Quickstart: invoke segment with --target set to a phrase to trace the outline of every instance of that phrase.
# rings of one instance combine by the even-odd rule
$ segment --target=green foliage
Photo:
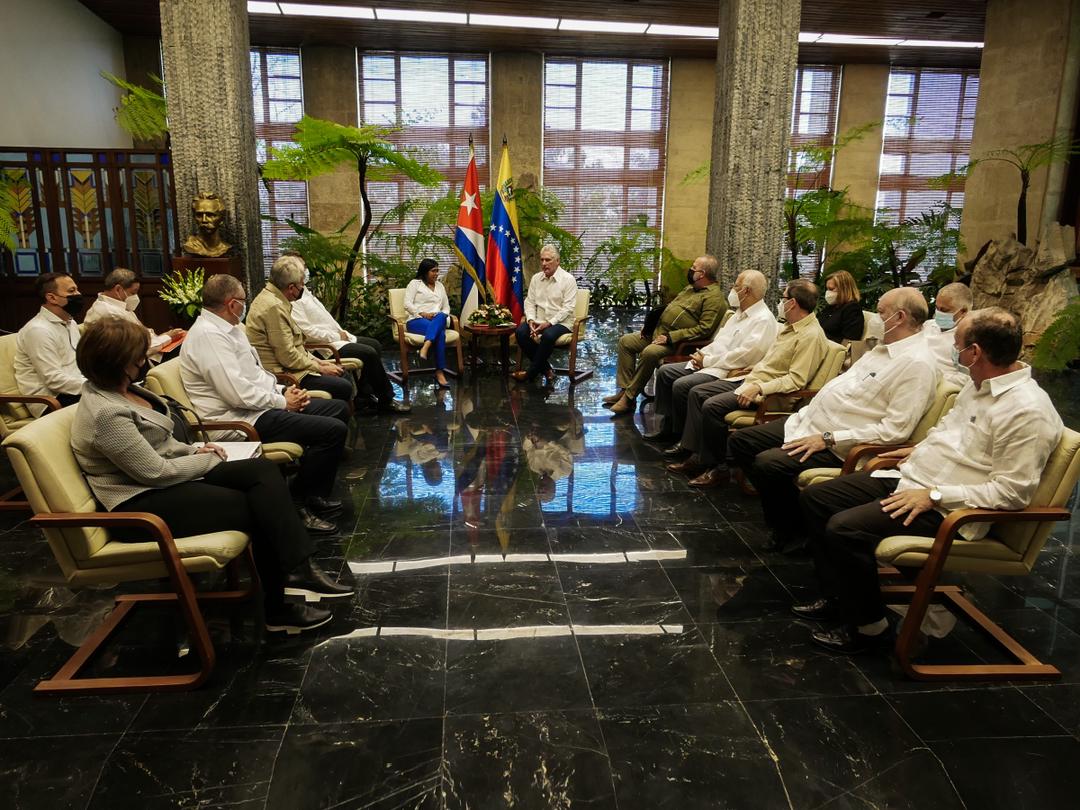
[[[870,235],[874,225],[872,217],[866,215],[863,209],[849,202],[846,190],[835,190],[825,187],[810,190],[797,197],[786,198],[784,205],[785,232],[789,257],[783,264],[787,280],[798,278],[801,270],[796,258],[806,256],[814,257],[812,281],[819,283],[822,276],[827,245],[831,255],[842,251],[846,245],[863,241]]]
[[[1076,298],[1068,304],[1044,332],[1037,342],[1032,358],[1032,365],[1041,370],[1064,370],[1073,361],[1080,357],[1080,298]]]
[[[16,247],[16,239],[17,231],[13,214],[17,205],[13,181],[4,173],[0,172],[0,248],[14,251]]]
[[[120,78],[103,70],[100,75],[118,88],[127,91],[127,95],[121,97],[121,105],[114,111],[117,124],[136,140],[155,140],[164,137],[168,132],[167,111],[166,100],[162,94]],[[163,88],[163,80],[152,74],[148,77],[159,87]]]
[[[202,305],[202,292],[205,276],[203,267],[198,267],[193,270],[175,272],[164,278],[159,297],[168,304],[173,311],[182,316],[192,320],[198,315]]]
[[[599,308],[606,306],[638,306],[644,302],[639,286],[653,281],[666,260],[669,265],[676,260],[669,250],[660,247],[660,233],[650,226],[646,215],[638,215],[629,223],[621,227],[611,236],[601,242],[582,267],[583,280],[592,291],[591,304]]]
[[[400,152],[387,140],[394,130],[389,128],[370,125],[351,127],[305,115],[296,126],[293,142],[285,146],[271,148],[271,158],[263,165],[262,174],[266,180],[306,180],[335,170],[344,165],[355,167],[359,179],[361,202],[359,212],[360,228],[350,248],[348,261],[344,264],[336,297],[332,308],[337,310],[339,322],[346,322],[350,302],[354,295],[353,280],[363,261],[362,247],[372,225],[372,214],[367,189],[368,181],[405,177],[422,186],[433,187],[444,179],[433,167],[414,159],[409,153]]]

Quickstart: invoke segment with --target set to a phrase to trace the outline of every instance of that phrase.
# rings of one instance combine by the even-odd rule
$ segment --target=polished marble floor
[[[497,375],[481,373],[437,394],[428,378],[412,382],[413,416],[361,420],[338,492],[349,503],[342,534],[319,543],[322,565],[355,579],[358,594],[318,633],[282,640],[264,639],[250,611],[211,614],[220,666],[207,688],[180,695],[39,699],[29,693],[36,680],[55,669],[109,608],[111,592],[64,588],[44,542],[9,513],[0,522],[0,806],[12,808],[643,808],[1077,808],[1075,767],[1080,761],[1080,549],[1076,522],[1060,525],[1031,577],[1016,581],[973,576],[965,581],[976,602],[1065,674],[1058,684],[927,687],[899,678],[885,657],[842,659],[816,650],[786,607],[812,590],[808,561],[766,553],[758,506],[732,487],[699,494],[665,472],[657,450],[639,437],[650,416],[614,422],[600,405],[614,372],[610,346],[624,326],[617,319],[594,327],[584,353],[598,374],[575,390],[509,389]],[[171,618],[151,612],[131,622],[95,665],[100,673],[187,666]],[[977,634],[960,627],[926,651],[929,659],[973,661],[995,656]]]

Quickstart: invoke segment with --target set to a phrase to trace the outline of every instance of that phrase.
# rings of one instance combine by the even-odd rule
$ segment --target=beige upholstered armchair
[[[1022,576],[1030,573],[1056,521],[1068,520],[1071,512],[1065,507],[1080,477],[1080,433],[1066,429],[1046,464],[1030,507],[1015,511],[968,509],[950,512],[934,538],[898,535],[886,538],[877,546],[876,555],[885,578],[897,570],[918,571],[914,585],[882,585],[887,602],[911,601],[896,644],[896,657],[907,676],[921,680],[1005,680],[1060,677],[1060,672],[1051,665],[1042,663],[969,601],[958,586],[938,584],[943,571],[980,573],[998,576]],[[913,661],[921,624],[931,602],[940,600],[976,626],[1019,663],[1003,664],[918,664]],[[956,533],[962,526],[975,522],[992,522],[989,534],[979,540],[966,540]],[[889,466],[886,459],[874,459],[866,467]]]
[[[147,373],[146,388],[155,394],[167,396],[175,400],[184,408],[184,414],[192,428],[203,434],[203,439],[209,441],[206,431],[232,430],[243,433],[246,441],[259,441],[258,433],[252,425],[239,421],[205,421],[198,417],[187,394],[181,377],[179,359],[172,359],[153,368]],[[303,448],[298,444],[290,442],[275,442],[262,445],[263,454],[270,460],[278,464],[283,464],[297,461],[303,454]]]
[[[53,396],[27,396],[20,393],[15,380],[14,363],[17,346],[17,334],[0,336],[0,440],[4,439],[20,428],[34,421],[35,417],[27,406],[31,404],[40,404],[45,406],[47,412],[59,410],[61,406]],[[22,496],[22,488],[16,488],[0,495],[0,510],[30,510],[29,504]]]
[[[858,444],[849,451],[842,468],[814,468],[802,471],[797,480],[797,485],[801,490],[810,485],[826,481],[841,475],[856,471],[871,457],[887,451],[915,445],[925,439],[930,430],[950,411],[955,403],[959,390],[955,385],[943,380],[938,384],[932,403],[915,427],[908,441],[900,444]]]
[[[578,289],[576,298],[574,314],[574,326],[570,332],[559,337],[555,344],[556,348],[569,348],[568,365],[564,367],[551,366],[554,373],[568,377],[571,387],[592,377],[594,372],[592,369],[582,370],[577,367],[578,344],[585,334],[585,329],[589,314],[590,300],[590,291],[586,289]],[[519,346],[516,364],[518,370],[525,370],[523,364],[523,355]]]
[[[409,359],[410,352],[419,350],[424,345],[424,336],[406,331],[406,325],[409,319],[405,306],[405,288],[389,289],[389,305],[390,309],[392,337],[398,344],[400,355],[400,371],[389,372],[389,376],[401,385],[407,384],[409,375],[434,373],[434,368],[411,369]],[[464,369],[460,324],[456,316],[450,315],[446,332],[446,345],[455,347],[458,367],[458,373],[463,373]],[[446,368],[445,372],[452,375],[455,373]]]
[[[716,333],[725,326],[734,315],[734,310],[729,307],[724,314],[716,331],[709,338],[696,340],[682,341],[675,346],[674,354],[663,359],[663,364],[679,362],[687,362],[693,353],[709,345],[712,341]]]
[[[209,677],[215,665],[215,653],[198,603],[208,600],[231,602],[250,598],[258,584],[246,534],[231,531],[174,539],[167,525],[155,515],[142,512],[100,512],[70,448],[70,435],[76,408],[66,408],[45,415],[8,436],[2,443],[35,515],[29,523],[42,529],[66,582],[72,586],[107,586],[126,581],[167,579],[170,587],[165,592],[117,595],[115,608],[56,674],[35,686],[35,692],[56,694],[183,690],[197,688]],[[199,670],[189,674],[78,678],[79,672],[135,607],[148,603],[177,605],[199,661]],[[229,591],[196,593],[188,574],[224,570],[228,573]],[[109,530],[122,527],[140,531],[147,538],[141,542],[114,541]],[[252,585],[240,590],[238,561],[243,557],[251,574]]]

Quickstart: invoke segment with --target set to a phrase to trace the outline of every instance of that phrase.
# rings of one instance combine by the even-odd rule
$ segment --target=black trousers
[[[77,394],[58,393],[54,396],[62,407],[66,407],[78,403],[81,395]]]
[[[314,546],[289,498],[284,480],[275,464],[263,458],[220,463],[202,479],[142,493],[117,506],[114,511],[145,511],[159,516],[169,527],[175,538],[228,530],[242,531],[249,535],[256,565],[262,584],[266,605],[275,607],[283,602],[284,575],[299,566],[313,553]],[[130,538],[145,541],[145,535]]]
[[[347,372],[341,376],[335,376],[324,374],[308,374],[301,379],[299,386],[307,390],[317,390],[326,392],[334,399],[348,403],[354,398],[355,392],[350,375]]]
[[[704,402],[701,408],[701,449],[698,453],[699,459],[704,463],[712,465],[726,464],[727,458],[727,445],[730,432],[726,420],[727,414],[742,408],[733,390],[712,396]]]
[[[395,399],[391,382],[382,363],[381,350],[381,345],[377,340],[359,335],[355,343],[347,343],[339,349],[339,354],[344,358],[360,359],[363,363],[363,367],[360,373],[360,387],[362,392],[375,396],[382,405]]]
[[[899,479],[873,478],[870,473],[854,473],[806,488],[800,496],[800,506],[809,534],[817,575],[823,596],[839,601],[847,619],[852,625],[867,625],[885,617],[885,607],[879,587],[875,549],[884,538],[895,535],[935,536],[944,516],[935,511],[923,512],[908,526],[903,525],[904,516],[894,519],[881,509],[881,500],[895,491]]]
[[[829,450],[816,452],[804,462],[780,449],[784,441],[784,419],[734,431],[728,442],[735,464],[740,467],[759,494],[766,524],[785,539],[801,536],[805,531],[798,508],[798,490],[795,482],[801,471],[813,468],[842,466],[842,461]]]
[[[301,503],[308,497],[329,495],[342,457],[348,430],[349,409],[346,403],[338,399],[312,399],[304,412],[292,412],[281,409],[272,409],[261,415],[254,424],[262,442],[293,442],[304,447],[304,453],[299,462],[299,469],[292,483],[293,498]]]
[[[559,337],[570,332],[568,328],[561,324],[553,324],[541,332],[541,338],[539,343],[531,337],[530,326],[525,320],[515,330],[516,341],[526,356],[530,359],[531,363],[527,373],[529,380],[533,380],[551,369],[549,358]]]

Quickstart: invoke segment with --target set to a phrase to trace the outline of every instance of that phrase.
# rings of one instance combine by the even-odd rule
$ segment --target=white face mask
[[[838,296],[838,293],[834,290],[827,290],[825,293],[825,300],[828,305],[832,305],[835,304]]]
[[[785,321],[787,320],[786,311],[786,299],[781,299],[777,305],[777,311],[778,319]]]
[[[740,306],[740,300],[737,292],[733,289],[728,292],[727,301],[730,308],[735,309]]]
[[[136,293],[127,297],[124,302],[127,310],[133,312],[137,309],[140,303],[140,298]]]
[[[883,326],[893,319],[896,315],[900,314],[900,311],[895,312],[887,318],[883,320]],[[887,335],[901,324],[896,324],[895,326],[889,327],[884,329],[883,335]]]

